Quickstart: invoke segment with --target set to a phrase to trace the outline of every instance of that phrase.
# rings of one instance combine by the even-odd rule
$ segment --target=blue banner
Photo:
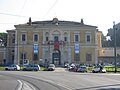
[[[38,48],[39,48],[38,44],[34,44],[33,50],[34,48],[34,54],[37,54],[38,52]]]
[[[75,53],[77,53],[78,55],[79,51],[79,44],[77,43],[75,43]]]

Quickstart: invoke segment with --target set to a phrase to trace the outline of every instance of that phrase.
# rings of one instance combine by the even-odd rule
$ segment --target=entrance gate
[[[56,66],[61,65],[61,57],[60,50],[54,50],[53,54],[52,55],[52,63],[56,65]]]

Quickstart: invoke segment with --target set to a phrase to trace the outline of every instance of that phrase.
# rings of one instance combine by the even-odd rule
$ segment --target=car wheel
[[[93,73],[95,73],[94,69],[92,72]]]
[[[24,68],[21,70],[26,71],[26,69]]]
[[[38,69],[35,69],[35,71],[38,71]]]
[[[5,68],[6,71],[8,71],[8,68]]]
[[[18,68],[14,68],[15,72],[17,69]]]

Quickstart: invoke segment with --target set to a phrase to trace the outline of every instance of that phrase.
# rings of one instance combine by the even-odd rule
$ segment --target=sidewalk
[[[55,68],[55,72],[66,72],[67,70],[67,68],[57,67]]]

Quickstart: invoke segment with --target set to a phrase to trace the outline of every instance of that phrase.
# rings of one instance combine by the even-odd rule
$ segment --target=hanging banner
[[[77,43],[75,43],[75,53],[78,54],[79,52],[79,44]]]
[[[54,44],[54,49],[59,49],[59,41],[55,41]]]
[[[38,44],[34,44],[33,48],[34,50],[34,54],[37,54],[38,52],[38,46],[39,48]]]

